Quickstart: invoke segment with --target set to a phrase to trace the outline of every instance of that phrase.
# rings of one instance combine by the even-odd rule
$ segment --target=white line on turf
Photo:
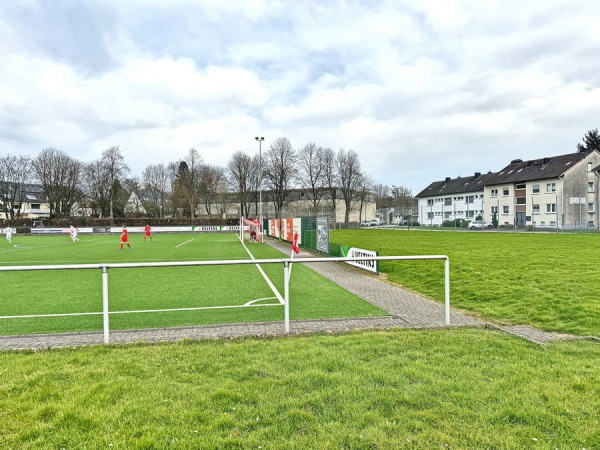
[[[285,302],[282,296],[278,291],[274,285],[265,273],[262,268],[259,264],[256,264],[256,266],[271,289],[274,294],[281,304],[284,304]],[[247,252],[252,260],[256,259],[255,258],[244,243],[242,239],[241,240],[238,235],[238,238],[241,242],[244,248]]]
[[[257,299],[249,301],[244,304],[244,306],[256,306],[255,303],[267,300],[272,300],[277,298],[275,297],[266,297],[268,298]]]
[[[210,310],[215,309],[235,309],[253,307],[282,306],[278,303],[272,303],[268,304],[247,304],[241,305],[219,306],[198,307],[178,308],[162,309],[140,310],[133,310],[111,311],[109,313],[110,315],[121,314],[146,313],[168,312],[185,311]],[[0,319],[8,319],[48,317],[84,316],[93,315],[102,315],[104,312],[84,312],[80,313],[64,313],[50,314],[30,315],[0,316]]]
[[[183,242],[183,243],[176,246],[175,248],[178,248],[188,243],[193,241],[194,240],[196,239],[194,238],[193,238],[189,240],[185,242]]]

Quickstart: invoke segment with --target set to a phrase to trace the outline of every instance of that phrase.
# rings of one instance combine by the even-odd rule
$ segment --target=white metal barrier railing
[[[272,259],[234,260],[197,261],[169,262],[139,263],[88,264],[54,265],[20,266],[0,266],[0,272],[9,271],[67,270],[77,270],[100,269],[102,273],[102,292],[103,304],[102,308],[104,343],[109,344],[109,321],[108,270],[112,268],[117,269],[155,267],[205,266],[247,264],[283,264],[284,270],[284,328],[286,333],[290,333],[289,300],[289,286],[292,263],[344,262],[351,261],[386,261],[409,260],[444,260],[444,315],[446,325],[450,325],[450,297],[449,258],[445,255],[417,255],[415,256],[381,256],[347,257],[294,258]],[[78,314],[52,314],[52,316],[70,316]],[[28,318],[43,317],[48,315],[27,315]],[[15,318],[22,316],[5,316],[0,319]],[[99,313],[78,313],[82,315]],[[133,313],[141,311],[129,311]]]

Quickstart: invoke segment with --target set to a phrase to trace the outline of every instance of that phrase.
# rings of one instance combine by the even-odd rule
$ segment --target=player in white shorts
[[[12,236],[12,229],[9,225],[5,230],[2,230],[5,232],[7,241],[8,241],[10,245],[11,242]]]
[[[77,238],[78,230],[79,232],[78,228],[72,225],[70,227],[70,236],[73,241],[73,242],[77,242],[80,240]]]

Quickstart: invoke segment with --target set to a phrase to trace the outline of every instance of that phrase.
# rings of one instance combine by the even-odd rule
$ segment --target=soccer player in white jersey
[[[70,235],[73,242],[77,242],[80,240],[77,238],[78,230],[79,232],[78,228],[72,225],[70,225]]]
[[[6,238],[10,245],[11,242],[12,236],[12,228],[9,226],[8,225],[4,231],[6,235]]]

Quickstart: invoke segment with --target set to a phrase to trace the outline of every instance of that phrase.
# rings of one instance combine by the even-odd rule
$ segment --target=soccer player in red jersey
[[[147,237],[148,238],[151,240],[152,240],[151,232],[151,228],[149,224],[147,224],[144,229],[145,233],[144,240],[145,242]]]
[[[131,247],[128,241],[128,232],[125,226],[126,225],[122,225],[122,230],[120,247],[121,251],[123,249],[123,245],[126,244],[130,250],[131,248]]]

